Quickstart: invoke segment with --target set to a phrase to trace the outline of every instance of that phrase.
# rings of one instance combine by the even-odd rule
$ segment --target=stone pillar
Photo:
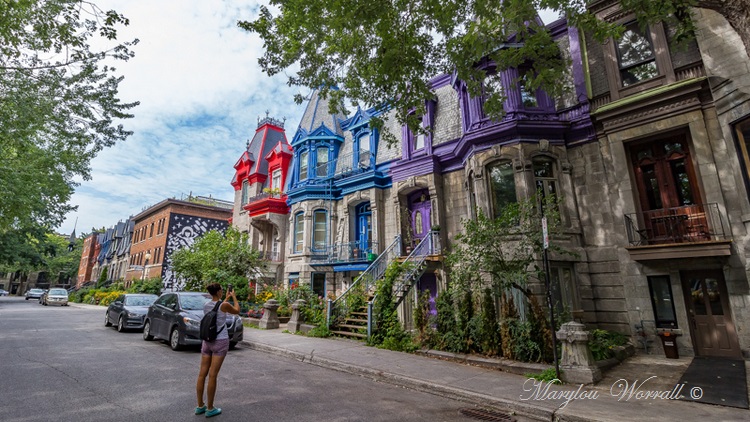
[[[293,333],[300,331],[300,325],[304,322],[304,318],[301,314],[301,310],[305,305],[307,301],[300,299],[295,301],[292,305],[292,314],[290,319],[287,325],[288,330]]]
[[[600,371],[587,344],[590,336],[583,324],[571,321],[562,325],[560,330],[556,334],[557,339],[561,341],[562,351],[562,355],[560,367],[562,380],[568,383],[577,384],[589,384],[601,380],[602,376]]]
[[[279,327],[279,320],[277,314],[277,310],[279,306],[278,302],[274,299],[269,299],[263,306],[265,310],[263,315],[259,323],[259,328],[264,329],[274,329]]]

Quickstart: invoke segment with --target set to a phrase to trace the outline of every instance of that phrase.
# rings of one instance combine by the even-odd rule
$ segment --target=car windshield
[[[31,288],[30,293],[42,293],[45,292],[41,289],[32,289]]]
[[[211,296],[207,294],[202,294],[198,295],[181,295],[179,299],[181,308],[185,310],[202,310],[205,303],[211,300]]]
[[[68,292],[64,289],[51,289],[48,293],[48,295],[63,295],[67,296],[68,294]]]
[[[150,306],[156,300],[157,296],[130,296],[125,298],[125,305],[136,306]]]

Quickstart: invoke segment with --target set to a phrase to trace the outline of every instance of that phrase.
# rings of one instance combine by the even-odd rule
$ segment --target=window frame
[[[538,209],[543,215],[544,200],[549,193],[548,188],[549,186],[553,186],[553,194],[559,198],[561,194],[560,191],[560,178],[559,160],[555,157],[547,155],[537,155],[531,158],[533,182],[533,191],[535,195],[539,190],[539,183],[542,182],[542,197],[538,199]],[[536,166],[538,161],[548,161],[554,176],[538,177],[536,173]],[[562,211],[558,207],[558,212]]]
[[[282,172],[280,168],[272,170],[271,183],[271,188],[274,189],[276,188],[280,191],[282,191]],[[276,185],[276,181],[278,178],[278,186]]]
[[[622,56],[620,48],[620,42],[622,39],[616,41],[614,45],[617,61],[619,85],[618,86],[620,89],[643,83],[658,77],[661,73],[656,58],[657,58],[656,49],[650,28],[648,28],[644,31],[639,25],[637,21],[632,20],[624,24],[625,32],[629,31],[636,32],[629,28],[635,27],[639,31],[638,35],[643,35],[648,41],[651,51],[651,58],[647,60],[642,60],[635,63],[624,66],[622,63]],[[623,72],[651,62],[653,62],[656,69],[656,75],[650,78],[637,81],[627,85],[624,85]]]
[[[310,287],[313,292],[317,294],[316,290],[315,289],[315,282],[316,276],[322,276],[323,280],[323,285],[322,290],[323,288],[323,294],[318,296],[325,298],[326,296],[327,280],[326,273],[324,272],[313,272],[310,276]]]
[[[356,138],[355,152],[353,159],[353,164],[354,168],[368,169],[371,168],[373,155],[372,150],[372,139],[371,132],[364,132],[357,135]],[[367,147],[366,151],[369,155],[364,163],[362,159],[363,145]]]
[[[653,276],[647,276],[650,297],[656,328],[661,328],[674,329],[678,328],[677,316],[675,306],[675,299],[671,284],[671,279],[669,275],[655,275]],[[668,294],[671,301],[671,307],[672,319],[662,318],[657,309],[656,302],[656,298],[654,295],[654,283],[657,279],[666,280],[666,285],[668,290]]]
[[[298,159],[298,167],[297,165],[298,173],[298,181],[302,182],[303,181],[308,180],[309,176],[309,149],[304,149],[299,152]],[[302,170],[303,172],[303,167],[305,172],[303,177]]]
[[[748,114],[730,124],[737,149],[741,153],[737,154],[743,174],[743,179],[748,197],[750,199],[750,114]],[[740,131],[740,127],[747,125],[747,137]]]
[[[330,148],[326,145],[322,145],[315,148],[315,165],[314,178],[324,178],[328,177],[330,168],[331,158]],[[326,165],[325,169],[325,173],[321,175],[320,170],[321,163],[319,162],[320,156],[320,152],[325,150]]]
[[[297,254],[304,252],[304,212],[300,211],[294,215],[294,226],[292,232],[293,239],[292,240],[292,253]]]
[[[673,67],[666,35],[663,25],[660,21],[647,27],[654,52],[658,75],[653,78],[626,86],[622,86],[619,65],[619,56],[615,45],[617,40],[610,38],[605,42],[603,48],[604,58],[610,97],[610,102],[660,86],[675,82],[676,78]],[[635,19],[635,15],[631,13],[619,19],[609,21],[621,25],[626,25]]]
[[[497,218],[502,215],[502,211],[495,209],[496,203],[495,191],[491,174],[492,169],[504,165],[509,165],[510,173],[512,179],[515,195],[514,203],[518,203],[518,185],[515,179],[515,172],[512,160],[508,159],[501,159],[499,160],[495,160],[485,165],[485,170],[487,177],[487,185],[488,195],[491,199],[490,204],[490,210],[492,218]],[[511,204],[509,203],[504,205],[506,207]]]
[[[249,199],[249,182],[247,179],[242,181],[241,194],[241,205],[244,205],[243,206],[247,204]]]
[[[312,227],[311,246],[312,250],[317,252],[326,251],[328,244],[328,227],[327,210],[318,209],[313,211]],[[322,241],[319,242],[317,239],[319,233],[318,220],[317,222],[319,216],[322,216]]]

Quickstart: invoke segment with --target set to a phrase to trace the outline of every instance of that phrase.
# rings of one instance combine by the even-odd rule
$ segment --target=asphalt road
[[[112,328],[104,327],[104,308],[47,307],[17,297],[0,297],[0,421],[195,421],[195,384],[200,358],[198,349],[174,352],[162,341],[145,342],[139,333],[118,333]],[[294,360],[239,347],[229,353],[220,373],[216,404],[225,413],[212,419],[230,421],[467,421],[475,420],[459,415],[458,409],[469,407],[464,403],[302,363]]]

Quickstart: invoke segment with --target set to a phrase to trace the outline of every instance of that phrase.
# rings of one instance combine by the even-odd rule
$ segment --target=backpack
[[[226,326],[225,324],[221,329],[218,329],[217,324],[218,310],[223,301],[218,301],[212,310],[206,313],[201,320],[200,327],[200,338],[205,341],[211,342],[215,341],[218,335]]]

